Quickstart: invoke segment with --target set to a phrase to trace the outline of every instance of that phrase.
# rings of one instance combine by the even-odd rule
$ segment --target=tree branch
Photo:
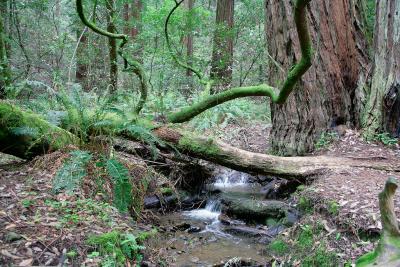
[[[182,109],[168,116],[168,121],[172,123],[181,123],[189,120],[208,109],[223,103],[240,97],[257,96],[266,96],[271,98],[271,102],[278,104],[283,104],[294,89],[295,85],[307,71],[311,67],[313,55],[312,43],[308,27],[306,11],[306,6],[312,0],[297,0],[295,4],[295,13],[294,17],[301,49],[302,56],[299,62],[290,70],[284,83],[278,95],[274,93],[273,87],[263,84],[256,86],[243,87],[233,88],[217,94],[209,96],[190,106]],[[187,68],[187,66],[180,64],[182,66]]]
[[[89,28],[95,32],[106,37],[114,39],[118,39],[122,40],[118,52],[119,56],[124,59],[124,71],[131,71],[136,74],[139,78],[141,86],[140,85],[141,94],[140,99],[134,111],[137,114],[139,114],[143,107],[147,99],[148,89],[148,83],[145,72],[141,64],[136,60],[130,59],[125,55],[124,51],[124,47],[128,41],[128,36],[124,34],[114,33],[109,32],[98,27],[94,22],[90,22],[86,17],[84,13],[82,0],[76,0],[77,12],[82,22]]]

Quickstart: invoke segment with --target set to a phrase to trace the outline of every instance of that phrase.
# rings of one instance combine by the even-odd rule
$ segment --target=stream
[[[227,169],[223,169],[213,178],[214,182],[205,186],[207,193],[209,196],[206,204],[204,208],[168,213],[160,217],[160,225],[167,226],[163,231],[162,237],[157,242],[164,247],[176,266],[224,266],[224,263],[233,258],[240,258],[245,259],[250,262],[265,263],[267,256],[266,248],[272,237],[283,229],[280,225],[271,228],[263,224],[251,223],[228,217],[224,214],[224,204],[226,198],[230,198],[264,202],[260,183],[249,182],[250,175]],[[272,234],[271,230],[276,232]]]

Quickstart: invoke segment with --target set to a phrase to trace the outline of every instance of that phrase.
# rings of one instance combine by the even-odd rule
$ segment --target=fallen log
[[[185,154],[225,166],[236,170],[250,173],[276,176],[288,179],[296,179],[303,180],[320,175],[330,170],[343,170],[351,168],[366,168],[396,172],[400,172],[400,160],[396,163],[374,160],[352,158],[320,156],[294,157],[282,157],[246,151],[229,145],[216,139],[183,132],[169,127],[159,127],[152,132],[159,138],[172,144],[179,151]]]
[[[308,180],[331,170],[344,170],[350,168],[369,168],[388,171],[400,172],[400,160],[394,163],[381,160],[376,160],[336,157],[319,156],[297,157],[281,157],[258,153],[254,153],[233,147],[216,139],[185,132],[171,126],[154,127],[153,134],[165,142],[169,143],[179,152],[193,157],[205,160],[240,171],[256,174],[269,175],[302,181]],[[50,149],[56,150],[71,144],[80,146],[80,140],[70,132],[50,124],[39,116],[23,110],[9,103],[0,101],[0,151],[23,158],[30,158],[36,155],[45,153]],[[116,134],[135,140],[134,136],[125,131],[120,131]],[[115,130],[110,126],[100,132],[104,133],[109,132],[115,134]],[[116,125],[122,124],[116,120]]]
[[[0,150],[1,152],[16,156],[21,158],[28,159],[36,155],[46,153],[51,149],[56,150],[60,149],[68,145],[80,145],[80,140],[70,132],[55,126],[43,119],[38,115],[22,110],[18,107],[4,101],[0,101]]]

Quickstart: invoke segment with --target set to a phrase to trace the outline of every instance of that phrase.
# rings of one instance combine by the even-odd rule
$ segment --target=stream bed
[[[205,186],[207,192],[209,196],[206,204],[203,208],[170,213],[160,216],[160,222],[162,235],[157,241],[159,247],[165,249],[171,261],[177,266],[222,266],[229,260],[233,258],[242,258],[249,262],[255,262],[264,266],[268,258],[267,245],[277,233],[285,228],[280,226],[276,227],[268,227],[264,224],[250,223],[225,216],[223,211],[224,203],[224,198],[231,198],[247,200],[264,201],[261,184],[248,181],[251,176],[246,174],[227,169],[223,169],[220,173],[213,178],[214,182]],[[277,232],[272,234],[271,230]],[[256,264],[250,266],[260,266]]]

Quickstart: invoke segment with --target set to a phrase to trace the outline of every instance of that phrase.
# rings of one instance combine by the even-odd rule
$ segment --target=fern
[[[152,155],[153,158],[157,158],[158,154],[157,146],[165,147],[165,143],[151,132],[151,130],[147,128],[140,125],[132,124],[130,124],[123,129],[128,132],[131,136],[140,141],[149,145],[150,147],[150,151]]]
[[[115,159],[109,159],[106,163],[106,168],[109,175],[113,178],[114,184],[114,206],[118,208],[122,212],[127,212],[131,206],[133,198],[132,193],[132,186],[130,182],[129,172],[127,168],[121,163]]]
[[[61,169],[57,172],[55,177],[53,181],[53,192],[58,193],[63,190],[65,190],[68,192],[72,192],[77,188],[83,177],[87,175],[86,167],[92,157],[91,154],[85,151],[76,150],[70,153],[70,157],[63,165]]]
[[[39,136],[39,132],[38,129],[30,127],[14,127],[11,131],[14,135],[19,136],[26,136],[34,138],[36,138]]]

